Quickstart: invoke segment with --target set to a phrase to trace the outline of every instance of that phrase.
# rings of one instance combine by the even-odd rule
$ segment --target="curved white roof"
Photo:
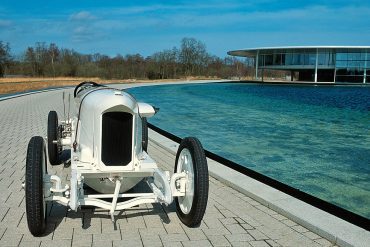
[[[250,48],[237,50],[229,51],[227,53],[228,55],[237,56],[249,56],[253,57],[257,55],[257,51],[282,51],[286,52],[290,50],[295,51],[306,51],[327,50],[343,51],[354,50],[363,50],[370,51],[370,46],[283,46],[279,47],[268,47]]]

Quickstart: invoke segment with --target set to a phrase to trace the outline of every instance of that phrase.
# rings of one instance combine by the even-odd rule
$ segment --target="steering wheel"
[[[85,81],[81,83],[76,86],[74,90],[74,97],[76,97],[79,92],[83,90],[86,86],[98,87],[102,87],[103,85],[97,83],[92,81]]]

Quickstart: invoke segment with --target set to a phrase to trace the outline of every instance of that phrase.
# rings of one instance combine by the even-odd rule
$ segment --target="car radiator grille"
[[[132,156],[132,137],[133,115],[129,113],[123,112],[108,112],[103,114],[102,119],[102,144],[101,157],[103,163],[107,166],[125,166],[130,163]]]

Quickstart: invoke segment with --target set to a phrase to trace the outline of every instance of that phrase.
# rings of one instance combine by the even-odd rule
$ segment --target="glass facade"
[[[362,82],[369,82],[370,72],[370,49],[350,48],[313,48],[301,49],[294,48],[290,49],[262,49],[258,51],[258,68],[273,69],[295,71],[303,75],[299,77],[303,80],[320,81],[351,82],[361,83]]]
[[[357,53],[349,52],[337,52],[336,55],[336,82],[364,82],[364,76],[368,75],[368,73],[365,73],[369,67],[370,63],[370,56],[365,52],[355,52]],[[369,82],[368,77],[366,82]]]
[[[259,66],[301,66],[314,67],[316,64],[316,53],[275,53],[273,54],[263,54],[259,55]],[[327,52],[328,53],[318,53],[318,67],[331,67],[335,66],[335,54]]]

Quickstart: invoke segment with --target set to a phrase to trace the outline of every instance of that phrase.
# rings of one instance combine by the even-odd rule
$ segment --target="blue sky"
[[[239,1],[235,0],[225,1],[216,0],[200,1],[159,1],[79,0],[48,1],[34,0],[30,1],[20,0],[14,0],[10,1],[2,0],[0,4],[0,40],[11,43],[12,52],[19,54],[28,46],[38,42],[56,43],[59,47],[72,48],[83,53],[101,53],[113,56],[117,54],[139,53],[146,56],[158,51],[180,45],[180,40],[184,37],[193,37],[202,41],[206,44],[208,51],[212,54],[224,57],[229,50],[265,46],[298,45],[370,45],[370,0],[364,0],[311,1],[247,0]]]

